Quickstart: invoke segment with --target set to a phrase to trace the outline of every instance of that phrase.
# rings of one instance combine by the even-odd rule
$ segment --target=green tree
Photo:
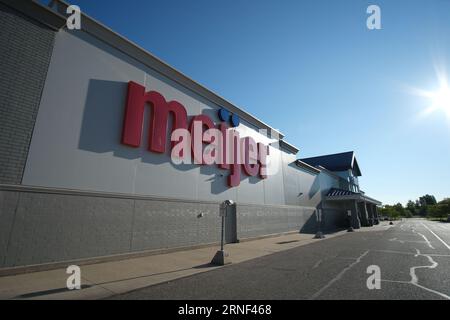
[[[443,206],[438,204],[434,205],[432,205],[428,206],[428,216],[432,218],[442,219],[447,217],[447,214],[446,214]]]
[[[391,219],[398,219],[398,218],[400,215],[399,211],[395,209],[395,206],[387,205],[385,205],[381,210],[382,215],[385,216],[389,217]]]
[[[430,211],[430,217],[442,219],[440,220],[446,220],[447,218],[450,214],[450,198],[445,198],[445,199],[432,206],[431,205],[429,209]]]
[[[419,202],[423,205],[433,205],[437,204],[437,202],[434,196],[432,195],[427,194],[419,198]]]
[[[405,210],[402,204],[400,203],[398,203],[394,205],[393,208],[398,214],[398,216],[404,216],[405,212]]]
[[[446,198],[444,199],[438,203],[438,204],[443,206],[446,213],[449,214],[450,214],[450,198]]]
[[[418,203],[418,211],[419,215],[424,216],[424,217],[428,215],[429,211],[429,207],[437,204],[437,202],[434,196],[432,195],[427,194],[421,197],[416,201],[416,206]]]
[[[411,200],[409,200],[407,204],[406,208],[410,213],[411,215],[415,215],[416,211],[416,206],[415,202],[414,202]]]
[[[405,209],[403,217],[404,216],[406,218],[412,218],[413,216],[414,215],[410,212],[412,211],[406,210]]]
[[[438,203],[433,195],[427,194],[414,201],[410,200],[407,203],[406,207],[399,203],[392,205],[384,205],[381,210],[381,214],[388,217],[392,219],[396,219],[400,217],[404,217],[409,218],[414,215],[418,214],[422,216],[428,216],[441,219],[445,218],[446,219],[449,214],[450,216],[450,198],[446,198]]]
[[[417,213],[420,209],[420,205],[421,206],[420,202],[417,198],[415,201],[415,208]]]

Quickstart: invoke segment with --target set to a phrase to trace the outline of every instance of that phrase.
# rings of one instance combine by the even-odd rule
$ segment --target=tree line
[[[409,199],[405,208],[400,202],[394,205],[385,205],[381,210],[381,214],[390,218],[395,219],[402,217],[409,218],[414,216],[418,216],[423,217],[434,219],[445,220],[449,218],[450,212],[450,198],[446,198],[438,203],[433,195],[427,194],[414,201]]]

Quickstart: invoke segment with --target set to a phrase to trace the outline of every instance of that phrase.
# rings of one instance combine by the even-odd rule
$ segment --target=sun
[[[413,88],[410,92],[416,95],[426,98],[428,102],[425,108],[420,115],[425,116],[432,113],[440,112],[445,114],[450,121],[450,87],[448,79],[446,72],[441,70],[437,73],[438,87],[434,90],[425,90],[421,89]]]
[[[445,83],[436,91],[430,93],[431,102],[431,106],[428,108],[430,108],[434,111],[435,110],[440,110],[446,113],[446,115],[450,117],[450,87]]]

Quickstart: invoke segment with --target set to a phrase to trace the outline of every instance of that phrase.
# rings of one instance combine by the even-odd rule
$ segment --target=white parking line
[[[419,256],[423,256],[427,257],[427,258],[431,264],[432,265],[424,266],[415,266],[411,268],[410,269],[410,274],[411,278],[410,283],[416,286],[425,290],[436,294],[446,299],[450,300],[450,296],[436,290],[431,289],[419,284],[419,280],[415,272],[416,269],[426,268],[431,269],[435,269],[438,265],[438,263],[432,259],[430,255],[425,254],[421,254],[419,250],[417,248],[416,250],[417,252],[416,257]]]
[[[440,241],[450,250],[450,246],[445,242],[436,234],[427,226],[423,223],[420,223],[428,230]]]
[[[416,255],[416,253],[412,252],[403,251],[387,250],[371,250],[371,252],[389,253],[394,254],[412,255]],[[443,257],[445,258],[450,257],[450,255],[438,254],[427,254],[427,255],[435,257]]]
[[[434,249],[428,240],[427,238],[422,235],[424,237],[425,241],[414,241],[404,240],[400,240],[396,238],[389,239],[389,241],[394,242],[394,241],[398,242],[402,244],[407,243],[424,243],[428,245],[431,249]]]
[[[431,243],[424,235],[420,233],[415,230],[412,231],[417,234],[418,234],[425,240],[427,244],[431,249],[435,249],[431,244]]]
[[[309,298],[309,300],[311,300],[315,299],[319,296],[334,283],[342,278],[343,275],[350,269],[357,264],[360,263],[361,259],[369,253],[369,249],[368,251],[366,251],[360,256],[356,259],[354,259],[355,261],[346,267],[334,278],[330,281],[323,287]]]
[[[418,266],[414,266],[410,268],[410,274],[411,280],[409,281],[390,280],[386,279],[381,279],[381,281],[395,283],[410,284],[429,292],[436,294],[446,299],[450,300],[450,296],[447,295],[443,293],[424,286],[420,284],[419,283],[419,279],[417,275],[416,274],[416,269],[420,269],[424,268],[431,269],[435,269],[438,265],[438,263],[431,258],[432,254],[423,254],[417,249],[416,248],[416,252],[414,255],[415,257],[422,256],[426,257],[431,264],[432,265]]]

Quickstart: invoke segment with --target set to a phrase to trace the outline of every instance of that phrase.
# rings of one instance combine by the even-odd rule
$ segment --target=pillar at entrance
[[[358,204],[359,214],[360,212],[361,225],[365,227],[369,226],[369,222],[367,210],[365,203],[366,202],[359,202]]]
[[[361,223],[358,214],[358,207],[356,201],[354,201],[351,210],[351,222],[352,226],[354,229],[358,229],[361,227]]]
[[[374,215],[373,208],[372,204],[365,203],[364,202],[368,216],[368,224],[369,226],[373,226],[374,222]]]
[[[380,223],[379,221],[378,208],[374,203],[373,207],[374,213],[374,222],[375,224],[379,224]]]

